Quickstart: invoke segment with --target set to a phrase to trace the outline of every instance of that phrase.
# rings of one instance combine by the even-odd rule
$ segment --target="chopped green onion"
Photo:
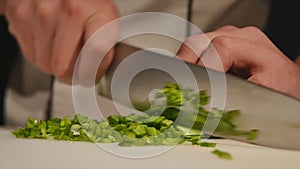
[[[62,119],[58,118],[52,118],[48,120],[40,120],[29,117],[25,128],[19,128],[12,132],[17,138],[31,138],[50,139],[76,141],[85,141],[97,143],[119,143],[120,146],[135,146],[158,145],[175,145],[187,142],[204,147],[215,147],[216,143],[201,142],[201,136],[208,134],[201,132],[202,128],[207,121],[220,120],[218,127],[216,128],[216,132],[246,137],[249,140],[255,140],[259,133],[256,129],[248,131],[237,130],[237,126],[233,122],[240,114],[240,110],[223,111],[213,107],[209,112],[202,106],[208,105],[209,98],[205,91],[194,91],[188,88],[183,90],[178,84],[167,83],[163,89],[156,95],[155,109],[149,110],[143,115],[139,115],[131,114],[127,116],[109,116],[107,120],[100,121],[94,120],[79,114],[75,115],[73,119],[67,116]],[[215,150],[211,153],[218,155],[220,158],[231,159],[230,154],[219,150]],[[160,110],[160,106],[165,106],[166,103],[166,108],[161,115],[155,110]],[[185,124],[194,124],[192,129],[185,127]],[[184,106],[183,112],[184,114],[178,118],[179,113]],[[188,111],[198,110],[198,114],[193,114]],[[166,96],[166,102],[159,101]],[[141,105],[139,107],[147,107]]]
[[[211,152],[216,155],[220,158],[222,159],[231,160],[232,158],[232,156],[227,152],[216,149]]]

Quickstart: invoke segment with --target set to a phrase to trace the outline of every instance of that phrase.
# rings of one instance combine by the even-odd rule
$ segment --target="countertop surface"
[[[189,145],[183,145],[172,147],[157,146],[147,147],[121,147],[116,144],[96,144],[85,142],[72,142],[51,140],[27,139],[17,139],[10,133],[12,129],[0,128],[0,169],[17,168],[28,168],[32,169],[37,168],[89,168],[167,168],[221,168],[240,169],[249,168],[253,169],[257,168],[288,169],[300,169],[300,151],[294,151],[270,148],[240,142],[226,139],[209,139],[213,142],[217,142],[217,149],[229,152],[234,159],[228,160],[221,159],[210,152],[215,148],[200,147]],[[129,153],[143,154],[143,152],[158,152],[157,155],[145,158],[130,158],[114,154],[114,152]],[[165,150],[170,149],[167,151],[160,151]]]

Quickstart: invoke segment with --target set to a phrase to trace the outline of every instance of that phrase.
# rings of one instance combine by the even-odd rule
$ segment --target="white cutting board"
[[[79,168],[126,168],[131,169],[135,168],[139,169],[144,168],[168,168],[172,169],[181,168],[203,168],[207,169],[215,168],[242,169],[246,168],[253,169],[260,169],[264,168],[273,169],[300,169],[300,151],[283,150],[264,147],[243,143],[231,140],[224,139],[210,140],[218,143],[216,148],[230,152],[233,157],[232,161],[220,159],[211,153],[212,148],[201,147],[189,145],[183,145],[177,146],[170,150],[162,154],[150,158],[134,159],[122,157],[113,154],[92,143],[82,142],[71,142],[50,140],[26,139],[17,139],[11,134],[9,129],[0,128],[0,169],[16,168],[29,169],[55,168],[60,169],[68,168],[72,169]],[[111,148],[123,151],[142,151],[145,149],[157,149],[162,147],[152,146],[154,147],[121,147],[115,144],[108,144]]]

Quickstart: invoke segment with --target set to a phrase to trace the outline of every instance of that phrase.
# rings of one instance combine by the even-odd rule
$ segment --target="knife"
[[[291,97],[265,87],[252,83],[228,73],[222,73],[197,65],[185,63],[191,71],[196,82],[200,90],[207,90],[211,96],[211,100],[215,101],[217,106],[222,106],[222,100],[224,104],[223,109],[228,110],[237,109],[241,111],[241,115],[233,122],[238,126],[238,129],[245,130],[255,129],[259,130],[259,136],[254,140],[250,141],[245,138],[222,133],[213,133],[212,135],[270,147],[294,150],[300,150],[300,101]],[[135,74],[134,78],[130,80],[130,85],[129,89],[122,85],[124,83],[117,83],[127,79],[122,79],[122,77],[133,73],[132,70],[138,70],[141,66],[142,62],[146,68],[150,63],[161,63],[167,67],[171,67],[180,63],[178,59],[169,57],[159,53],[147,50],[142,50],[136,47],[124,44],[118,44],[116,47],[115,57],[104,78],[104,82],[101,86],[101,95],[112,98],[114,92],[118,93],[118,97],[113,100],[131,108],[136,105],[147,102],[149,98],[149,93],[156,89],[162,89],[166,82],[175,82],[174,78],[165,72],[151,67]],[[184,85],[188,86],[193,84],[193,80],[185,80]],[[220,79],[225,78],[225,87]],[[114,78],[117,71],[119,79]],[[177,76],[189,76],[182,73]],[[121,72],[116,70],[121,67],[123,68]],[[215,100],[221,100],[221,103],[216,102]],[[211,76],[215,78],[213,82]],[[130,57],[134,59],[127,59]]]

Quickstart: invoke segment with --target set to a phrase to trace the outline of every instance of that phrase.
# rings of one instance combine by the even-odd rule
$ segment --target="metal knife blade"
[[[270,89],[254,84],[230,74],[226,73],[226,91],[225,110],[229,110],[236,109],[241,110],[241,115],[234,122],[238,127],[238,129],[258,129],[260,134],[257,139],[251,142],[255,144],[277,148],[296,150],[300,150],[300,101]],[[154,69],[148,69],[136,75],[130,84],[130,88],[129,93],[132,104],[139,104],[148,100],[149,93],[154,89],[162,89],[166,82],[174,82],[173,78],[164,72]],[[105,76],[105,86],[101,92],[103,96],[111,98],[111,83],[114,72],[120,63],[129,55],[141,49],[123,44],[119,44],[116,48],[116,53],[113,61]],[[201,90],[207,90],[210,94],[212,91],[208,72],[217,76],[223,74],[200,66],[187,63],[187,64],[195,76],[198,85]],[[157,59],[167,65],[172,65],[178,61],[178,59],[171,58],[160,54],[149,51],[145,51],[142,56],[146,58]],[[226,138],[233,139],[245,142],[250,142],[244,138],[234,136],[215,133],[214,135],[220,136]],[[129,68],[137,66],[135,62],[127,62],[122,65]],[[127,98],[120,97],[116,100],[121,103]],[[120,91],[122,91],[122,85],[120,85]],[[188,80],[184,83],[190,83]]]

